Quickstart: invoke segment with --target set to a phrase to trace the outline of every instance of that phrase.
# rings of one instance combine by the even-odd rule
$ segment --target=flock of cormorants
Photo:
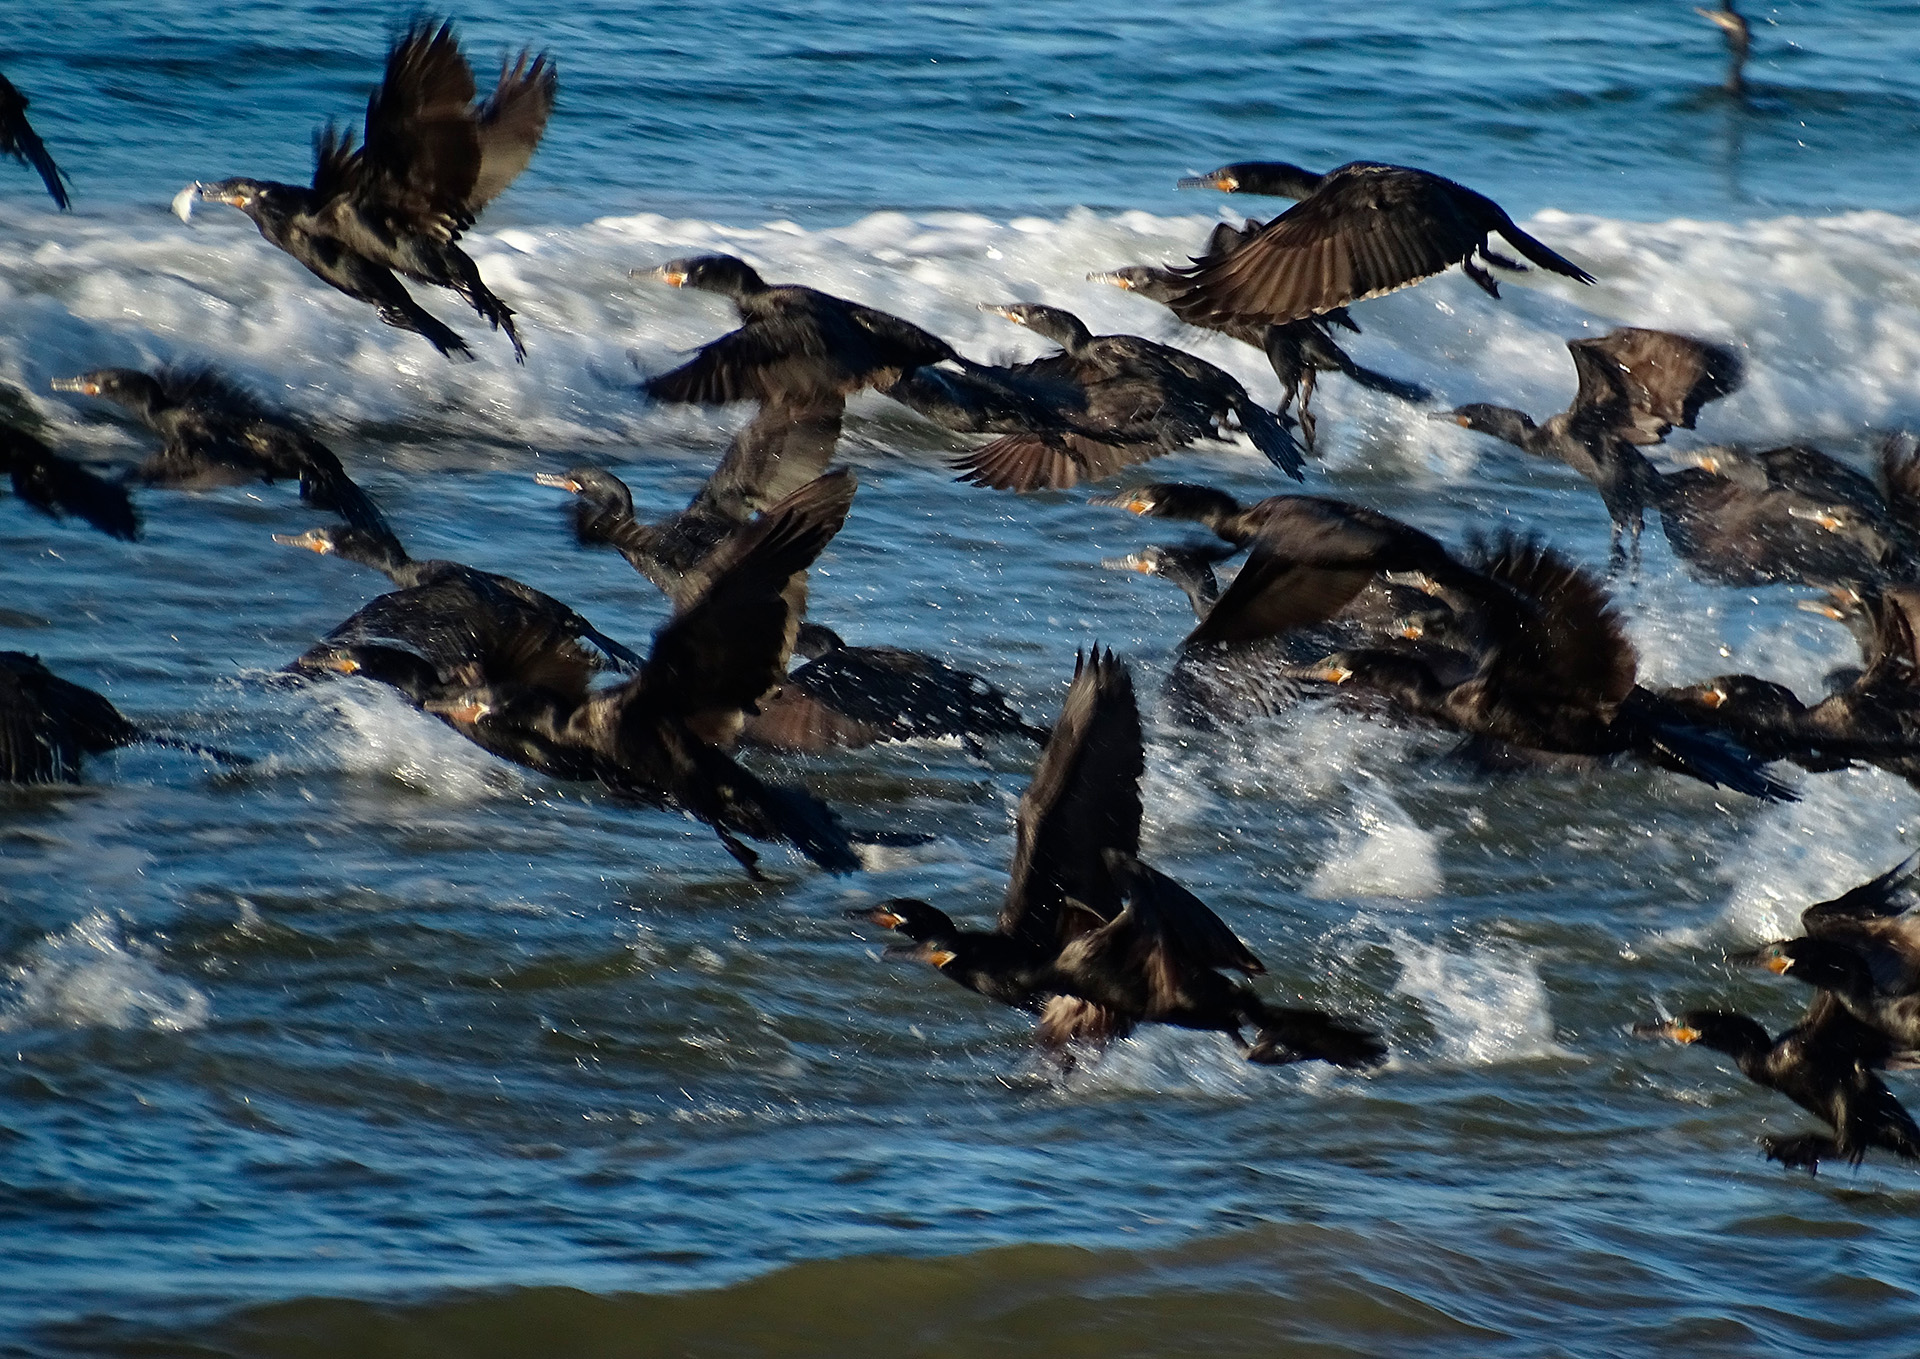
[[[1059,346],[1022,365],[979,364],[913,323],[804,286],[769,284],[746,262],[723,254],[676,260],[635,275],[732,302],[740,324],[643,388],[656,401],[758,406],[686,509],[648,524],[617,477],[592,466],[535,479],[573,496],[578,542],[615,547],[673,606],[643,656],[559,600],[492,571],[414,558],[335,455],[296,422],[212,371],[104,369],[53,382],[56,391],[119,404],[161,442],[149,460],[113,481],[58,454],[25,398],[5,395],[0,456],[25,504],[130,541],[141,524],[127,488],[297,480],[303,500],[341,522],[276,539],[379,570],[393,585],[287,666],[297,684],[344,672],[382,682],[501,759],[700,818],[751,874],[754,840],[786,842],[828,871],[850,872],[886,833],[854,831],[804,787],[764,782],[735,756],[742,746],[805,752],[925,737],[1031,740],[1043,748],[1019,809],[1005,901],[992,929],[964,929],[931,903],[898,898],[852,914],[910,941],[889,949],[1038,1020],[1040,1042],[1063,1057],[1151,1022],[1230,1034],[1250,1061],[1377,1065],[1387,1046],[1348,1018],[1268,1004],[1247,980],[1265,968],[1211,908],[1139,857],[1144,746],[1132,674],[1109,650],[1082,650],[1052,728],[1032,725],[983,679],[907,649],[853,646],[806,615],[808,571],[854,505],[854,474],[831,469],[848,397],[871,388],[957,434],[992,436],[956,459],[962,481],[1015,492],[1070,489],[1200,442],[1249,441],[1283,473],[1304,481],[1314,440],[1313,385],[1323,372],[1419,404],[1425,389],[1355,365],[1333,336],[1359,327],[1346,308],[1458,266],[1496,298],[1495,269],[1593,277],[1524,231],[1492,200],[1427,171],[1363,161],[1318,173],[1248,161],[1182,183],[1298,201],[1271,221],[1219,227],[1188,266],[1135,265],[1091,274],[1265,352],[1282,389],[1277,410],[1192,353],[1133,335],[1095,335],[1070,312],[1031,304],[988,307]],[[1679,557],[1706,581],[1814,585],[1820,610],[1856,631],[1863,660],[1811,708],[1778,683],[1736,674],[1664,691],[1645,687],[1604,581],[1537,539],[1511,535],[1455,548],[1371,508],[1321,496],[1282,493],[1246,506],[1206,486],[1128,485],[1089,502],[1204,527],[1219,545],[1149,548],[1110,564],[1179,584],[1197,614],[1165,689],[1174,720],[1214,728],[1319,697],[1460,734],[1463,754],[1497,768],[1592,763],[1624,755],[1759,799],[1795,797],[1766,767],[1781,759],[1815,772],[1868,761],[1920,781],[1920,456],[1908,437],[1887,440],[1878,482],[1813,448],[1711,449],[1681,471],[1659,471],[1643,451],[1742,385],[1740,358],[1724,345],[1626,327],[1569,345],[1580,383],[1572,408],[1543,421],[1487,404],[1435,414],[1576,470],[1594,484],[1614,526],[1613,572],[1637,570],[1640,523],[1651,508]],[[512,309],[490,290],[458,240],[534,156],[558,91],[552,60],[522,52],[483,101],[450,25],[416,21],[394,43],[359,137],[330,125],[319,134],[311,186],[239,178],[189,185],[174,202],[184,220],[198,201],[229,203],[314,275],[457,360],[473,349],[410,295],[402,279],[450,288],[525,356]],[[1635,1031],[1716,1048],[1833,1129],[1766,1141],[1769,1156],[1807,1169],[1877,1147],[1920,1158],[1920,1132],[1877,1073],[1920,1062],[1920,945],[1912,861],[1803,915],[1805,933],[1742,958],[1817,988],[1804,1019],[1777,1040],[1747,1016],[1698,1010]],[[17,784],[77,778],[83,756],[150,739],[238,765],[247,758],[148,732],[23,653],[0,653],[0,775]],[[25,120],[26,99],[0,78],[0,148],[35,167],[63,208],[63,177]],[[1223,590],[1215,568],[1240,551],[1246,560]]]

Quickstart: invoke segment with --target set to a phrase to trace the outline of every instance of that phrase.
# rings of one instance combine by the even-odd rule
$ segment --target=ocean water
[[[241,774],[138,748],[92,762],[81,786],[0,796],[0,1353],[264,1355],[1514,1355],[1912,1353],[1920,1178],[1880,1156],[1809,1179],[1763,1162],[1755,1139],[1808,1121],[1711,1054],[1631,1041],[1632,1021],[1711,1002],[1789,1025],[1802,994],[1721,961],[1912,850],[1920,793],[1878,770],[1794,777],[1802,801],[1767,807],[1638,768],[1485,780],[1445,761],[1446,740],[1322,706],[1212,737],[1149,716],[1146,855],[1210,901],[1271,967],[1262,989],[1363,1017],[1395,1052],[1376,1074],[1249,1067],[1215,1037],[1151,1031],[1062,1077],[1032,1055],[1026,1022],[882,951],[843,911],[890,895],[925,895],[973,919],[994,911],[1032,751],[923,743],[755,766],[817,789],[853,821],[931,835],[835,879],[772,847],[753,884],[698,825],[506,766],[360,681],[289,691],[267,676],[376,593],[377,576],[271,542],[316,522],[285,486],[143,494],[147,536],[132,546],[0,506],[0,647],[32,651],[145,723],[260,757]],[[744,413],[650,406],[634,384],[732,324],[722,303],[630,280],[627,270],[707,248],[915,319],[982,360],[1043,351],[979,303],[1044,299],[1107,329],[1176,337],[1165,313],[1083,275],[1192,249],[1216,219],[1278,205],[1175,192],[1173,179],[1234,158],[1397,159],[1490,192],[1600,283],[1516,278],[1496,304],[1456,273],[1359,308],[1355,358],[1463,401],[1559,410],[1574,390],[1564,340],[1626,323],[1674,327],[1741,346],[1750,381],[1673,444],[1807,439],[1864,463],[1878,429],[1920,423],[1920,22],[1898,3],[1756,5],[1750,98],[1723,96],[1721,39],[1683,3],[1156,7],[529,3],[457,16],[479,67],[526,43],[557,53],[563,95],[542,152],[469,240],[485,277],[522,316],[526,366],[444,293],[421,294],[481,355],[457,367],[318,283],[217,206],[180,225],[165,203],[192,178],[303,176],[313,125],[360,109],[400,10],[372,4],[104,4],[79,23],[0,6],[0,63],[73,180],[74,214],[53,214],[30,173],[0,164],[0,380],[28,390],[60,446],[109,466],[145,456],[149,438],[96,403],[51,395],[48,379],[104,364],[212,361],[308,419],[382,504],[413,551],[512,573],[642,644],[664,609],[618,556],[578,550],[538,472],[590,461],[617,469],[651,511],[683,504]],[[853,515],[814,575],[815,614],[856,640],[923,647],[992,679],[1037,721],[1051,718],[1083,644],[1125,653],[1151,706],[1190,615],[1176,590],[1100,569],[1100,559],[1184,535],[1065,495],[997,496],[951,480],[958,441],[871,396],[854,403],[842,451],[862,480]],[[1584,485],[1407,406],[1328,380],[1310,488],[1396,513],[1448,539],[1515,526],[1604,564],[1607,520]],[[1689,580],[1655,531],[1620,599],[1651,684],[1748,669],[1814,693],[1852,643],[1781,590],[1726,591]],[[1153,471],[1257,497],[1286,487],[1243,445],[1170,457]],[[1176,336],[1271,398],[1261,356],[1213,335]]]

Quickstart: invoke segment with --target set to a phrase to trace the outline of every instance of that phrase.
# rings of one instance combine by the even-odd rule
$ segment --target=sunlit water
[[[1633,1043],[1625,1026],[1664,1009],[1725,1002],[1785,1027],[1803,995],[1719,961],[1906,853],[1919,794],[1877,770],[1797,778],[1804,801],[1769,808],[1640,769],[1485,781],[1446,762],[1444,739],[1317,707],[1221,738],[1150,724],[1146,855],[1204,895],[1270,965],[1263,989],[1362,1016],[1395,1050],[1378,1074],[1248,1068],[1217,1038],[1153,1031],[1062,1078],[1033,1058],[1022,1019],[880,954],[846,908],[911,893],[979,918],[995,909],[1029,749],[915,745],[755,767],[808,782],[855,822],[933,835],[837,880],[772,847],[769,883],[750,884],[701,827],[505,766],[366,683],[285,690],[267,676],[376,592],[377,576],[271,542],[316,521],[286,488],[142,495],[148,535],[131,547],[0,504],[0,606],[46,621],[0,632],[149,724],[260,756],[244,775],[139,748],[92,763],[80,788],[0,794],[0,1326],[26,1352],[500,1354],[514,1353],[1519,1354],[1911,1352],[1920,1179],[1880,1159],[1808,1180],[1762,1162],[1754,1139],[1806,1121],[1709,1054]],[[141,457],[148,438],[92,403],[51,398],[48,378],[107,363],[214,360],[317,424],[419,554],[508,571],[643,643],[663,607],[618,556],[579,551],[535,472],[590,459],[621,471],[651,511],[682,504],[743,413],[649,407],[633,384],[731,323],[718,301],[628,281],[627,269],[709,247],[916,319],[981,359],[1042,352],[978,302],[1046,299],[1105,329],[1174,334],[1158,308],[1081,280],[1089,269],[1181,255],[1233,201],[1173,192],[1175,176],[1260,153],[1322,165],[1361,155],[1426,164],[1491,192],[1602,281],[1509,286],[1496,304],[1456,274],[1359,309],[1358,359],[1464,400],[1558,410],[1574,389],[1563,340],[1625,322],[1676,327],[1743,346],[1750,384],[1675,441],[1807,439],[1864,458],[1871,430],[1920,420],[1919,28],[1898,4],[1783,5],[1758,19],[1750,102],[1720,96],[1720,38],[1683,4],[1366,5],[1344,18],[1268,5],[975,7],[538,4],[463,23],[481,68],[524,40],[558,52],[564,93],[545,148],[470,243],[490,284],[523,316],[527,366],[442,293],[425,299],[482,353],[457,367],[312,280],[223,208],[181,227],[164,203],[193,177],[304,174],[311,125],[360,107],[394,15],[378,6],[93,5],[84,24],[0,11],[0,67],[35,98],[38,127],[74,176],[75,215],[55,217],[26,172],[0,165],[0,377],[34,392],[63,446],[106,462]],[[857,641],[921,646],[990,677],[1037,720],[1052,717],[1079,646],[1098,640],[1128,655],[1151,701],[1190,615],[1174,589],[1099,569],[1100,558],[1182,535],[1064,496],[995,496],[951,481],[952,440],[875,397],[860,400],[843,443],[862,490],[814,579],[815,614]],[[1510,525],[1604,562],[1606,517],[1584,486],[1405,406],[1329,381],[1311,486],[1397,513],[1451,541]],[[1620,592],[1650,683],[1749,668],[1813,693],[1852,644],[1781,591],[1712,590],[1679,574],[1655,530],[1640,583]],[[1246,447],[1169,459],[1154,470],[1256,496],[1282,488]],[[1271,398],[1273,380],[1253,351],[1193,332],[1179,338]]]

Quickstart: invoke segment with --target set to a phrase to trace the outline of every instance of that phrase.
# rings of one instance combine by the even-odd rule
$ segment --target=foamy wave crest
[[[115,921],[98,911],[29,949],[20,962],[7,964],[3,972],[10,995],[0,1002],[0,1030],[56,1025],[185,1031],[203,1027],[212,1013],[209,998],[200,988],[162,971],[159,953],[146,943],[125,939]]]
[[[1393,990],[1421,1002],[1434,1028],[1439,1060],[1457,1064],[1490,1064],[1563,1054],[1556,1042],[1547,992],[1533,960],[1517,949],[1480,946],[1461,953],[1392,930],[1389,943],[1403,971]]]
[[[48,377],[108,363],[218,361],[332,428],[401,427],[545,446],[711,438],[711,413],[651,408],[631,390],[640,371],[658,371],[734,324],[722,301],[628,278],[628,270],[697,251],[724,250],[744,255],[775,280],[804,282],[909,316],[980,359],[1043,352],[1044,341],[978,311],[979,302],[1037,299],[1075,309],[1096,329],[1174,337],[1273,398],[1275,382],[1260,353],[1215,335],[1177,328],[1162,308],[1085,278],[1087,271],[1140,261],[1181,259],[1203,239],[1212,218],[1073,212],[1058,220],[879,212],[838,228],[807,230],[779,221],[752,228],[642,214],[571,227],[509,229],[468,237],[483,276],[522,317],[529,363],[512,364],[506,344],[440,289],[420,288],[424,302],[474,342],[480,362],[449,364],[416,337],[381,326],[367,309],[319,283],[232,213],[207,211],[190,231],[171,222],[128,226],[0,209],[0,298],[11,323],[0,343],[0,373],[45,396]],[[1357,360],[1433,386],[1444,403],[1497,399],[1543,414],[1566,406],[1576,384],[1563,340],[1623,323],[1673,327],[1739,344],[1749,361],[1747,389],[1704,414],[1702,437],[1760,440],[1843,435],[1920,416],[1920,224],[1879,212],[1747,222],[1631,222],[1547,212],[1530,227],[1600,276],[1593,289],[1533,272],[1496,304],[1456,272],[1360,308],[1368,332],[1352,341]],[[1419,410],[1341,382],[1322,386],[1328,462],[1412,458],[1441,479],[1462,479],[1494,445],[1479,436],[1425,420]]]
[[[1439,835],[1419,827],[1397,802],[1382,791],[1357,796],[1351,814],[1339,824],[1337,843],[1306,886],[1305,894],[1318,899],[1385,898],[1416,900],[1436,896],[1444,887],[1438,855]]]

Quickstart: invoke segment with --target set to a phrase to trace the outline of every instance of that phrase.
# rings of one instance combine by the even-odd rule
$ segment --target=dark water
[[[916,745],[755,767],[808,782],[856,821],[936,835],[841,880],[770,849],[771,882],[750,884],[699,826],[502,766],[368,684],[283,690],[267,676],[374,593],[375,576],[271,543],[314,522],[286,488],[143,496],[148,536],[129,547],[1,505],[0,646],[34,651],[145,722],[264,757],[240,776],[151,749],[95,761],[83,787],[0,794],[0,1349],[35,1354],[1699,1354],[1912,1353],[1920,1180],[1881,1160],[1807,1180],[1762,1162],[1754,1139],[1805,1120],[1706,1053],[1633,1043],[1625,1026],[1665,1009],[1728,1003],[1784,1028],[1801,995],[1719,961],[1906,853],[1920,796],[1877,770],[1798,778],[1804,801],[1768,809],[1641,769],[1484,782],[1444,762],[1444,740],[1317,708],[1218,739],[1152,723],[1146,855],[1205,896],[1270,965],[1263,989],[1364,1017],[1396,1050],[1376,1075],[1250,1068],[1213,1038],[1156,1031],[1061,1079],[1032,1057],[1021,1018],[893,962],[841,913],[887,895],[926,895],[969,917],[995,909],[1031,751]],[[559,53],[564,95],[545,148],[472,243],[488,279],[525,318],[529,365],[432,297],[483,358],[457,369],[317,286],[230,213],[166,219],[164,201],[196,175],[303,175],[313,122],[360,107],[394,15],[382,7],[93,5],[84,24],[0,9],[0,67],[35,98],[39,129],[75,176],[76,215],[54,219],[24,173],[0,167],[0,378],[33,392],[61,444],[109,463],[143,455],[147,437],[46,381],[99,363],[215,360],[308,417],[384,505],[414,552],[509,571],[641,643],[663,609],[620,559],[576,550],[534,472],[592,459],[620,470],[649,509],[683,502],[738,414],[648,408],[631,384],[728,324],[716,303],[628,283],[627,268],[710,246],[921,320],[979,358],[1038,349],[975,305],[1016,296],[1069,304],[1100,328],[1167,333],[1155,310],[1080,276],[1191,246],[1223,203],[1171,190],[1174,176],[1246,154],[1411,160],[1486,188],[1600,275],[1598,288],[1512,286],[1497,305],[1454,276],[1364,307],[1357,357],[1465,399],[1556,409],[1573,389],[1562,339],[1623,321],[1680,326],[1744,345],[1752,377],[1691,439],[1808,437],[1859,456],[1873,427],[1920,419],[1920,225],[1915,225],[1920,36],[1910,5],[1787,5],[1764,12],[1746,105],[1719,97],[1720,39],[1683,4],[1166,8],[535,5],[460,19],[481,63],[526,41]],[[1150,699],[1189,620],[1177,592],[1098,569],[1100,558],[1177,537],[1068,496],[998,497],[951,482],[952,442],[875,398],[855,404],[844,448],[862,491],[814,581],[815,612],[857,641],[923,646],[988,675],[1036,719],[1052,716],[1079,648],[1097,639],[1128,654]],[[1603,561],[1606,521],[1588,490],[1391,402],[1328,383],[1315,488],[1398,513],[1452,541],[1506,523]],[[1656,538],[1623,604],[1650,683],[1748,668],[1812,692],[1852,644],[1781,591],[1717,591],[1686,580]],[[1256,497],[1280,488],[1248,449],[1170,458],[1163,471]],[[1191,334],[1182,339],[1270,395],[1258,355]]]

